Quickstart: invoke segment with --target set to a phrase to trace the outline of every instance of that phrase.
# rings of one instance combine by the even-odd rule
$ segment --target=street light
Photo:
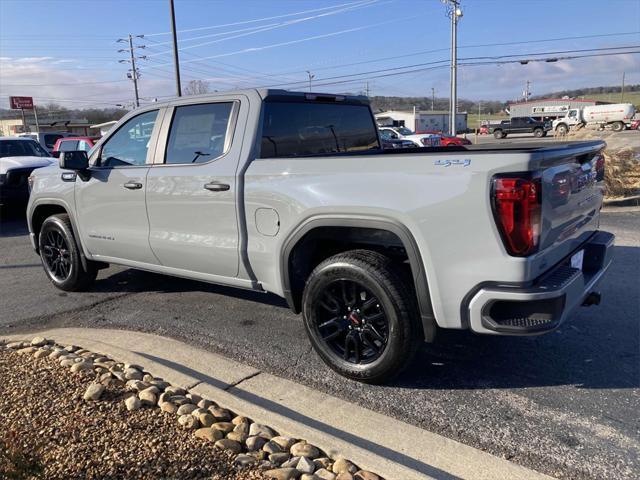
[[[457,27],[459,19],[463,17],[463,12],[459,5],[461,0],[441,0],[446,4],[450,6],[447,13],[451,20],[451,80],[450,107],[449,111],[450,119],[450,135],[454,136],[456,135],[457,105]]]

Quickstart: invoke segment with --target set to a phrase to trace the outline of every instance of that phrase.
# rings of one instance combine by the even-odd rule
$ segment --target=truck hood
[[[37,168],[49,166],[57,162],[57,159],[50,157],[22,156],[18,156],[16,157],[6,157],[0,158],[0,174],[6,174],[8,170],[27,168]]]

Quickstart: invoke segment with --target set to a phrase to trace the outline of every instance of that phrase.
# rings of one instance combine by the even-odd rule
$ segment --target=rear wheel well
[[[295,245],[289,254],[287,266],[290,292],[293,303],[292,307],[296,312],[300,311],[302,295],[306,280],[315,267],[324,260],[338,253],[358,249],[373,250],[392,258],[399,265],[403,265],[409,269],[406,250],[399,237],[392,232],[373,228],[357,228],[341,227],[318,227],[306,233]]]
[[[68,214],[68,213],[63,206],[52,204],[48,204],[46,205],[40,205],[36,207],[33,213],[31,218],[31,222],[32,230],[35,236],[36,240],[36,249],[38,244],[37,240],[42,226],[42,225],[46,219],[52,215],[59,214]]]

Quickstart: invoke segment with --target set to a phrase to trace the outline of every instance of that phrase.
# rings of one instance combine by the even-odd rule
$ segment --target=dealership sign
[[[555,105],[551,106],[544,106],[532,107],[532,113],[541,113],[545,114],[552,113],[552,114],[559,113],[565,113],[570,109],[569,105]]]
[[[10,101],[10,109],[33,109],[33,97],[15,96],[9,97]]]

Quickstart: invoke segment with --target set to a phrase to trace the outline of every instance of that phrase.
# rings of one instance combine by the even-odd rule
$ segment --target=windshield
[[[405,127],[401,126],[402,127],[398,127],[397,129],[400,134],[404,136],[410,135],[414,135],[414,132],[411,130]]]
[[[38,157],[50,157],[49,153],[44,150],[36,141],[28,140],[0,140],[0,158],[5,157],[35,156]]]

